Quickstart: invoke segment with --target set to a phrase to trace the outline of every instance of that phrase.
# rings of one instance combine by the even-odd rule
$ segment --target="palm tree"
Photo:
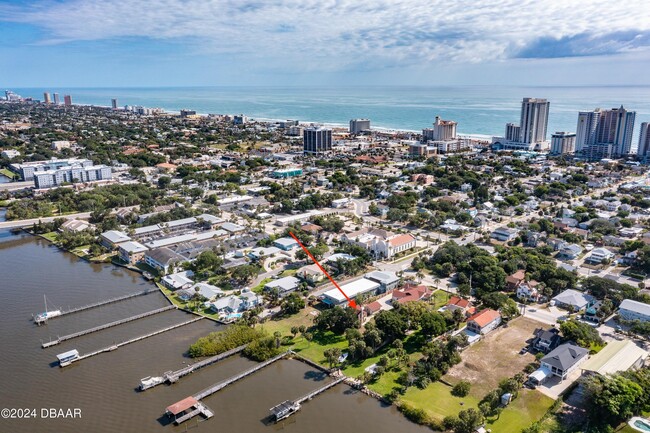
[[[433,280],[435,287],[435,289],[438,290],[438,284],[440,283],[440,279],[437,277]]]

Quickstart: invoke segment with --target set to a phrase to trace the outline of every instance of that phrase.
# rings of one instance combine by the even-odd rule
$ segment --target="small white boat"
[[[75,349],[57,355],[59,362],[60,367],[64,367],[71,364],[73,362],[79,358],[79,352]]]
[[[163,377],[154,377],[148,376],[146,377],[141,379],[139,388],[141,392],[142,391],[163,383],[164,379]]]
[[[47,320],[61,315],[62,314],[61,310],[56,310],[48,311],[47,306],[47,301],[45,296],[44,294],[45,308],[45,312],[41,313],[38,314],[34,316],[34,322],[39,325],[47,322]]]

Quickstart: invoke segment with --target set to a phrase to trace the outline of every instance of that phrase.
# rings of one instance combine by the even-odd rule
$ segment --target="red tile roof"
[[[500,317],[500,312],[490,309],[486,309],[479,312],[468,318],[468,322],[473,321],[481,328],[485,327],[496,319]]]
[[[401,234],[389,240],[389,244],[394,247],[397,247],[415,241],[415,239],[412,235],[408,234]]]
[[[417,287],[412,287],[401,290],[395,290],[393,293],[393,300],[401,304],[407,302],[420,300],[430,296],[432,292],[424,286],[415,286]]]
[[[463,308],[467,308],[472,304],[469,300],[461,298],[457,296],[452,296],[447,304],[448,305],[454,305]]]
[[[380,310],[381,308],[381,304],[378,302],[376,301],[369,304],[368,304],[364,307],[369,314],[373,314]]]

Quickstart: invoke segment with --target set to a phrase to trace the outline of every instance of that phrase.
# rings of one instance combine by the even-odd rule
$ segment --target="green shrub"
[[[457,397],[465,397],[469,394],[471,387],[471,383],[467,381],[461,381],[455,385],[452,389],[451,394]]]

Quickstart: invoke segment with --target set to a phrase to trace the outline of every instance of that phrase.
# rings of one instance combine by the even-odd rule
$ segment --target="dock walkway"
[[[156,386],[165,382],[171,384],[177,382],[180,378],[193,372],[199,369],[210,365],[231,356],[241,352],[247,347],[247,345],[243,345],[222,353],[202,360],[178,370],[165,372],[162,377],[156,377],[148,378],[148,381],[141,380],[140,389],[142,391]]]
[[[288,351],[261,363],[249,369],[230,378],[209,387],[198,393],[193,396],[196,400],[200,400],[219,391],[224,388],[237,381],[248,376],[285,357],[293,352]]]
[[[77,358],[72,360],[64,366],[70,365],[75,362],[106,352],[112,351],[117,349],[120,347],[143,340],[180,327],[185,326],[198,321],[204,319],[204,317],[199,317],[164,328],[158,330],[151,333],[139,336],[107,347],[87,354],[82,355]]]
[[[310,400],[319,394],[329,389],[346,380],[348,378],[345,376],[341,376],[332,381],[317,389],[312,391],[305,395],[293,401],[297,404],[301,404],[305,402]]]
[[[148,289],[146,290],[137,292],[105,300],[79,307],[76,307],[68,310],[62,311],[60,315],[49,318],[46,320],[50,320],[61,317],[71,314],[80,312],[110,304],[140,296],[147,295],[151,293],[160,292],[156,289]]]
[[[41,347],[46,348],[54,346],[68,340],[89,334],[113,327],[147,317],[177,308],[175,305],[169,305],[164,307],[119,320],[101,325],[74,333],[63,336],[51,341],[43,343]]]

